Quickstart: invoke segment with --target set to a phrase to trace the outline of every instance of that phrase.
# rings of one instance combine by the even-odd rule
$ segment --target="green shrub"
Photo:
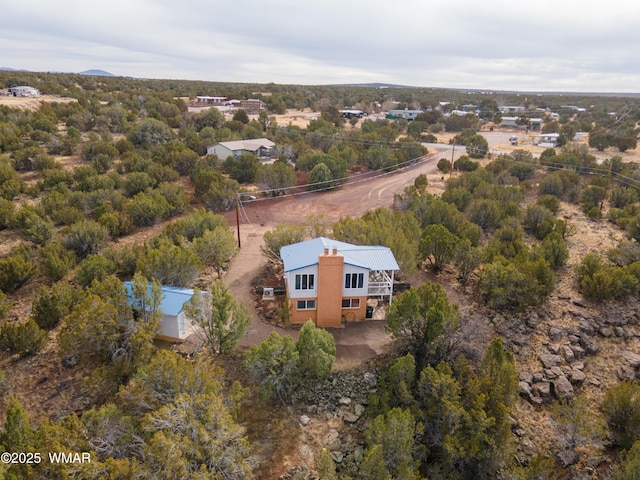
[[[336,351],[335,342],[333,336],[325,330],[320,328],[316,328],[313,322],[309,320],[301,327],[299,338],[296,344],[296,348],[299,356],[299,371],[304,382],[317,383],[324,381],[330,375],[335,358]]]
[[[539,240],[544,239],[553,229],[555,224],[553,212],[541,205],[534,204],[526,207],[524,216],[522,223],[525,230],[531,233]]]
[[[12,301],[8,300],[5,294],[1,289],[0,292],[0,319],[4,318],[10,309],[12,305]]]
[[[564,265],[568,259],[569,255],[569,251],[566,243],[559,232],[553,232],[546,236],[541,245],[539,250],[541,255],[549,264],[551,268],[556,269]]]
[[[75,266],[76,262],[76,257],[73,251],[67,249],[58,241],[51,241],[44,245],[39,251],[42,272],[49,280],[56,282],[66,275],[69,270]]]
[[[532,178],[534,176],[536,168],[534,164],[530,164],[518,162],[513,164],[509,169],[509,173],[513,176],[517,178],[522,181]]]
[[[538,205],[540,205],[546,208],[555,214],[559,211],[560,204],[557,196],[551,195],[542,195],[537,198],[536,203]]]
[[[2,397],[6,396],[9,392],[9,387],[6,373],[4,370],[0,370],[0,397]]]
[[[14,203],[0,196],[0,230],[7,228],[12,224],[15,208]]]
[[[578,276],[578,280],[582,293],[587,298],[598,301],[605,301],[617,298],[622,298],[629,295],[637,294],[640,287],[638,280],[635,274],[635,269],[612,266],[605,263],[600,255],[592,251],[584,257],[581,263],[576,266],[576,272]]]
[[[150,175],[145,172],[131,172],[127,177],[124,183],[124,188],[127,195],[131,197],[135,196],[137,194],[155,186],[156,182]]]
[[[482,293],[485,297],[486,302],[491,308],[502,309],[520,309],[530,306],[540,305],[553,289],[554,283],[554,277],[549,265],[544,259],[509,262],[498,256],[493,262],[485,266],[480,276]]]
[[[149,279],[156,279],[160,284],[184,287],[191,286],[201,271],[202,265],[196,254],[190,250],[168,243],[166,240],[156,248],[149,249],[146,256],[138,260],[137,265],[137,270]]]
[[[13,218],[13,226],[19,231],[20,235],[23,239],[31,242],[37,245],[44,245],[52,236],[54,231],[54,227],[52,222],[41,217],[35,209],[31,207],[25,206],[16,213]]]
[[[19,253],[11,255],[0,260],[0,290],[7,293],[12,292],[25,283],[36,271],[36,269],[29,256],[27,256]]]
[[[628,205],[638,202],[638,194],[636,190],[632,188],[624,187],[620,187],[612,190],[610,196],[610,202],[612,207],[617,208],[623,208]]]
[[[116,264],[103,255],[91,254],[86,257],[80,264],[76,273],[76,282],[83,287],[88,287],[95,280],[101,281],[102,280],[109,275],[114,274],[117,270]]]
[[[608,425],[614,435],[615,443],[624,449],[629,449],[640,436],[640,386],[634,383],[628,381],[624,381],[606,391],[605,397],[601,405],[602,412],[603,411]]]
[[[162,197],[166,200],[169,206],[168,213],[169,216],[174,216],[183,213],[189,207],[189,200],[183,188],[178,185],[170,183],[162,183],[151,194]]]
[[[79,301],[79,294],[73,286],[66,282],[59,282],[50,287],[41,287],[36,293],[32,305],[32,317],[39,327],[48,330],[57,326],[61,319],[71,312],[72,308]]]
[[[581,194],[580,201],[583,211],[591,218],[601,218],[601,213],[594,213],[596,208],[599,212],[599,207],[605,196],[605,191],[603,187],[595,185],[589,185],[583,189]]]
[[[10,351],[12,353],[18,353],[22,356],[27,356],[35,353],[45,346],[47,339],[47,332],[39,327],[32,318],[28,322],[20,324],[12,323],[5,324],[0,330],[0,348]]]
[[[156,224],[161,218],[169,213],[171,207],[166,199],[160,195],[154,195],[142,192],[135,195],[133,199],[127,204],[126,212],[131,218],[135,226],[150,226]]]
[[[459,159],[455,161],[453,165],[456,170],[462,171],[469,172],[477,170],[480,164],[470,159],[468,155],[462,155]]]
[[[89,255],[97,252],[109,241],[109,233],[107,228],[92,220],[83,220],[72,225],[65,230],[62,237],[62,242],[65,247],[75,252],[78,259],[82,259]]]
[[[226,219],[222,216],[209,211],[205,209],[198,209],[186,216],[174,222],[165,228],[163,232],[172,242],[179,244],[180,237],[184,237],[187,241],[191,241],[197,238],[202,237],[207,230],[213,230],[217,227],[223,227],[228,229],[229,225]]]

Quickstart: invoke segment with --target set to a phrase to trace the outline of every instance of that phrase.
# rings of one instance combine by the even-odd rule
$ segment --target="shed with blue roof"
[[[182,342],[194,331],[189,318],[184,311],[184,305],[190,301],[194,293],[194,290],[185,288],[169,286],[161,286],[162,299],[159,308],[161,312],[160,322],[161,326],[161,330],[156,337],[166,340],[176,342]],[[128,281],[124,282],[129,304],[133,305],[134,301],[132,291],[132,282]],[[151,283],[148,288],[151,292]]]

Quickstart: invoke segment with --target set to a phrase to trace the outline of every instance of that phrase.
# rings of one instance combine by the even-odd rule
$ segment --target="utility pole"
[[[236,194],[236,206],[235,211],[236,215],[237,233],[238,247],[240,250],[241,246],[240,230],[239,209],[239,194]]]
[[[450,173],[449,178],[451,178],[454,164],[454,160],[455,144],[455,138],[452,145],[452,152],[450,169]]]
[[[604,203],[607,193],[608,190],[612,172],[612,166],[613,162],[612,159],[609,159],[609,167],[607,179],[604,189],[602,198],[599,207],[600,211],[602,211]]]

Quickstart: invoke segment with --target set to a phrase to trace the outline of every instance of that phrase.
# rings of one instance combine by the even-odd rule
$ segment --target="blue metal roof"
[[[359,246],[323,237],[285,246],[280,249],[280,256],[283,261],[285,272],[291,271],[318,264],[318,255],[322,254],[327,247],[331,253],[334,248],[343,255],[345,264],[356,266],[372,270],[399,270],[399,267],[390,249],[383,246]]]
[[[169,286],[161,286],[162,297],[160,309],[164,315],[175,316],[179,315],[182,310],[185,303],[189,302],[194,293],[194,290],[185,288]],[[124,283],[127,294],[129,304],[133,304],[132,289],[132,282],[128,281]],[[151,284],[149,284],[149,294],[151,294]]]

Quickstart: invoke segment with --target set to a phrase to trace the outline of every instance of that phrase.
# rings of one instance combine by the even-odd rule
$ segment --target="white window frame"
[[[342,308],[345,309],[355,309],[360,308],[360,298],[343,298],[342,301]],[[348,302],[348,305],[345,305],[346,302]],[[356,303],[356,305],[353,304]]]
[[[306,299],[304,300],[297,300],[296,303],[296,309],[299,310],[315,310],[316,308],[316,300],[312,299]],[[304,304],[304,307],[301,308],[301,304]]]
[[[344,289],[362,289],[364,286],[364,273],[345,273],[345,280]]]
[[[295,274],[294,279],[294,290],[315,290],[315,274],[310,273],[308,274]]]

